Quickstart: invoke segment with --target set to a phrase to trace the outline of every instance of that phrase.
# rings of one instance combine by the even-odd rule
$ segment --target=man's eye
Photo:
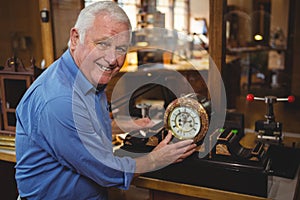
[[[117,46],[116,51],[121,54],[125,54],[127,52],[127,48],[125,47],[118,47]]]
[[[99,42],[95,45],[97,45],[97,47],[102,48],[106,48],[110,47],[110,44],[106,42]]]

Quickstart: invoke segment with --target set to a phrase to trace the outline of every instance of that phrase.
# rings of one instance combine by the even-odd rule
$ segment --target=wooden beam
[[[225,36],[225,27],[224,16],[226,9],[227,4],[227,0],[210,0],[209,21],[209,53],[211,58],[209,66],[208,81],[208,86],[209,90],[214,92],[214,97],[213,95],[215,105],[214,106],[216,112],[221,111],[221,109],[224,109],[222,103],[221,99],[225,97],[222,91],[222,85],[220,81],[219,74],[223,74],[221,72],[222,68],[225,64],[225,51],[226,47]]]
[[[49,13],[49,21],[47,22],[42,22],[42,19],[41,22],[41,30],[42,42],[43,58],[45,61],[45,67],[48,67],[54,60],[54,49],[52,23],[52,16],[50,0],[39,0],[39,7],[40,11],[45,10],[47,10]]]
[[[210,0],[210,11],[209,37],[210,38],[209,45],[209,51],[210,55],[218,68],[221,72],[222,65],[223,67],[225,63],[225,45],[226,47],[225,38],[225,26],[224,17],[226,8],[227,0]]]

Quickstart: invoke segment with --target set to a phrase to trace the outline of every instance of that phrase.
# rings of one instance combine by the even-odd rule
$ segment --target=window
[[[173,6],[169,5],[169,0],[158,0],[157,3],[156,7],[159,12],[160,10],[160,12],[165,14],[165,28],[168,29],[173,29],[172,11],[172,7]]]
[[[187,4],[186,0],[176,0],[175,2],[174,9],[174,13],[176,13],[176,15],[174,15],[174,29],[185,32],[189,31],[188,30],[188,11]]]
[[[157,8],[160,12],[165,13],[165,28],[168,29],[175,29],[175,30],[187,32],[188,28],[188,1],[186,0],[178,0],[174,1],[166,0],[157,0]]]
[[[129,18],[132,26],[132,29],[135,30],[136,28],[137,22],[136,15],[139,11],[140,5],[139,0],[118,0],[118,3],[123,10],[125,11]],[[93,3],[100,1],[108,1],[106,0],[85,0],[85,6],[87,6]]]
[[[118,3],[123,9],[125,11],[129,18],[132,26],[132,29],[135,30],[137,25],[137,20],[136,16],[139,11],[140,7],[140,5],[139,1],[135,0],[118,0]]]
[[[168,29],[175,29],[179,31],[182,31],[187,32],[188,30],[188,0],[178,0],[174,1],[166,0],[156,0],[156,9],[160,12],[165,14],[165,28]],[[118,4],[122,7],[127,14],[131,22],[133,30],[135,30],[137,26],[137,15],[141,7],[141,3],[140,0],[118,0]],[[85,0],[85,6],[90,5],[90,4],[102,0]]]

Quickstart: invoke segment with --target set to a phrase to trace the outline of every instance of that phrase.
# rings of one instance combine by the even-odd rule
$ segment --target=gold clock
[[[187,96],[176,99],[168,105],[164,114],[164,124],[167,129],[172,131],[172,134],[177,138],[181,140],[188,139],[194,139],[195,144],[196,143],[202,140],[205,136],[209,126],[210,113],[206,102],[201,103],[198,99],[191,95],[187,95]]]

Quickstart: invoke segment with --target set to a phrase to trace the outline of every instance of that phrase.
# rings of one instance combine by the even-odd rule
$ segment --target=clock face
[[[170,128],[176,137],[180,139],[192,139],[199,133],[201,126],[201,121],[199,116],[194,109],[193,109],[189,107],[176,107],[171,112],[169,116],[169,122]]]
[[[168,105],[164,114],[164,121],[165,127],[169,130],[171,130],[173,135],[177,138],[181,140],[188,139],[194,139],[195,144],[196,143],[202,140],[205,136],[209,126],[209,114],[204,106],[197,100],[193,98],[185,97],[181,97],[173,101]]]

